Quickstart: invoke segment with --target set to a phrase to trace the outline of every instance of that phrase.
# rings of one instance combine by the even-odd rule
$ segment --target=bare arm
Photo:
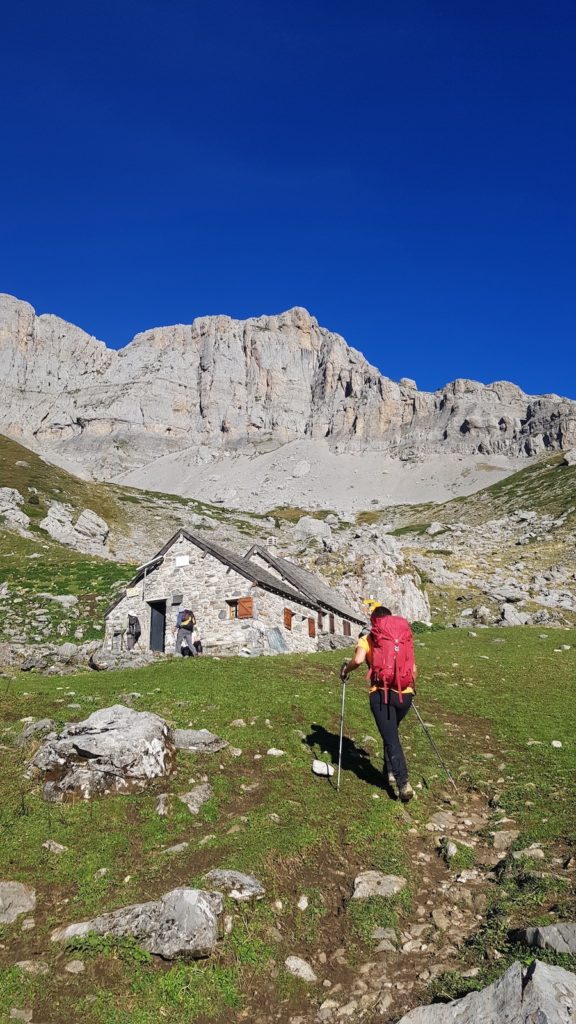
[[[366,652],[365,648],[361,646],[357,646],[353,657],[342,668],[341,677],[344,678],[361,666],[366,660]]]

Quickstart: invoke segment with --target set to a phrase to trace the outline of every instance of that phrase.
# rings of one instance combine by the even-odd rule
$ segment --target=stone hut
[[[196,630],[206,652],[216,654],[239,654],[252,655],[291,652],[310,652],[326,648],[352,645],[366,621],[365,616],[347,605],[344,598],[316,576],[259,545],[254,545],[244,557],[192,531],[179,530],[152,559],[140,568],[127,587],[106,611],[106,644],[114,650],[123,647],[129,614],[138,616],[142,630],[138,649],[170,653],[174,651],[174,631],[178,612],[185,608],[193,609],[197,622]]]

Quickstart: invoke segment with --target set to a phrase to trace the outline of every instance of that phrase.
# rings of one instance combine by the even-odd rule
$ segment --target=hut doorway
[[[163,653],[165,649],[166,608],[166,600],[152,601],[149,604],[151,610],[150,627],[150,650]]]

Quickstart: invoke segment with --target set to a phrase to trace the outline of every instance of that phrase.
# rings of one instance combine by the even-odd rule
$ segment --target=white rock
[[[47,840],[46,842],[42,843],[42,847],[54,854],[62,854],[68,851],[68,847],[53,840]]]
[[[369,870],[359,874],[354,881],[354,891],[352,897],[354,899],[366,899],[375,896],[382,896],[387,897],[394,896],[407,886],[407,881],[403,876],[390,875],[386,875],[381,872],[373,870]]]
[[[297,902],[297,908],[301,911],[307,911],[309,904],[309,900],[306,895],[302,895]]]
[[[320,776],[329,777],[333,776],[335,770],[332,765],[319,759],[314,759],[312,763],[312,769],[313,773]]]
[[[181,956],[196,958],[210,955],[218,939],[218,916],[223,912],[222,896],[217,893],[187,888],[179,888],[169,892],[156,901],[128,906],[85,922],[57,928],[51,933],[52,942],[65,942],[72,938],[86,935],[91,932],[107,936],[133,936],[148,952],[170,959]]]
[[[310,983],[314,983],[318,980],[316,975],[310,964],[305,960],[299,956],[291,955],[286,958],[285,965],[289,972],[303,981]]]
[[[283,756],[286,752],[282,750],[281,749],[272,747],[266,751],[269,756],[278,757]]]
[[[19,882],[5,881],[0,881],[0,924],[11,924],[22,914],[34,910],[36,906],[36,892],[31,886]]]
[[[558,740],[553,740],[551,743],[552,747],[557,748],[557,749],[562,748],[562,742]]]

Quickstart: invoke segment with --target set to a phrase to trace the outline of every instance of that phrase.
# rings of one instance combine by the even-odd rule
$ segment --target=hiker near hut
[[[411,707],[417,671],[415,662],[413,638],[409,623],[402,617],[393,615],[389,609],[381,605],[374,608],[370,618],[370,633],[359,638],[353,659],[342,666],[341,677],[344,682],[349,674],[364,664],[368,665],[370,707],[384,744],[384,768],[388,785],[397,784],[400,798],[404,802],[408,802],[414,794],[408,778],[408,769],[399,736],[399,727]]]
[[[137,616],[131,612],[128,612],[124,631],[125,634],[126,648],[129,651],[133,650],[140,638],[142,632],[140,622]]]
[[[194,629],[196,622],[195,616],[192,610],[188,609],[183,609],[178,614],[174,631],[176,635],[175,646],[175,653],[184,656],[190,656],[195,657],[199,653],[194,642]]]

